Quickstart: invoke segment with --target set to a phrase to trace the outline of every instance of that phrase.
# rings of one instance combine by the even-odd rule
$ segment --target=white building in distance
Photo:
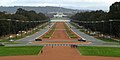
[[[55,16],[54,14],[54,18],[58,18],[67,17],[67,15],[63,15],[65,14],[59,12],[59,14],[58,12]]]

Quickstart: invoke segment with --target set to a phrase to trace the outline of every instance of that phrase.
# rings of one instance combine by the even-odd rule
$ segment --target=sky
[[[109,6],[113,4],[115,2],[120,2],[120,0],[0,0],[0,6],[55,6],[68,8],[77,9],[93,10],[109,10]]]

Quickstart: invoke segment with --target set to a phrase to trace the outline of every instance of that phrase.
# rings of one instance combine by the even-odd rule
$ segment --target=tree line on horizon
[[[17,9],[16,13],[12,14],[8,14],[5,12],[0,12],[0,36],[5,35],[3,36],[10,34],[16,34],[20,32],[18,31],[25,31],[35,27],[40,24],[42,24],[46,22],[48,21],[46,20],[50,19],[46,16],[44,15],[46,14],[41,13],[37,13],[34,11],[33,10],[29,11],[25,10],[21,8]],[[23,22],[25,21],[45,21],[43,22]]]
[[[110,7],[110,8],[109,12],[105,12],[101,10],[92,11],[90,12],[86,12],[76,13],[75,15],[71,16],[72,21],[82,26],[84,26],[84,27],[93,31],[98,31],[104,34],[112,35],[112,36],[116,37],[120,37],[120,2],[117,2],[113,3]],[[85,21],[89,22],[90,23],[85,23]],[[82,22],[77,22],[80,21]],[[98,23],[96,22],[99,21]],[[97,23],[92,23],[95,22]]]

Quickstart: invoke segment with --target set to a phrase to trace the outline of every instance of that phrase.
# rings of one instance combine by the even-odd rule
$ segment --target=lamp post
[[[23,37],[22,34],[23,33],[22,28],[22,23],[26,22],[25,21],[21,21],[20,25],[21,23],[21,37]]]
[[[26,36],[28,33],[28,27],[29,21],[26,21]]]
[[[8,22],[9,20],[9,41],[11,38],[11,34],[10,36],[11,30],[11,19],[7,19]]]
[[[104,35],[104,22],[106,22],[102,20],[101,23],[102,21],[102,31]]]
[[[106,22],[102,20],[101,23],[102,21],[102,35],[100,36],[104,37],[104,22]]]
[[[15,25],[16,30],[15,28],[16,31],[16,39],[17,37],[17,23],[18,25],[17,21],[18,22],[20,21],[18,20],[15,21],[16,24]]]
[[[112,34],[111,28],[112,30],[112,21],[114,20],[109,20],[110,24],[110,38]]]

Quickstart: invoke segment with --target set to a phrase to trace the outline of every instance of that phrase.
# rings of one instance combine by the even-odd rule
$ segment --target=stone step
[[[53,46],[51,47],[56,46],[70,46],[74,44],[43,44],[43,46]]]
[[[42,40],[42,42],[78,42],[78,40]]]

